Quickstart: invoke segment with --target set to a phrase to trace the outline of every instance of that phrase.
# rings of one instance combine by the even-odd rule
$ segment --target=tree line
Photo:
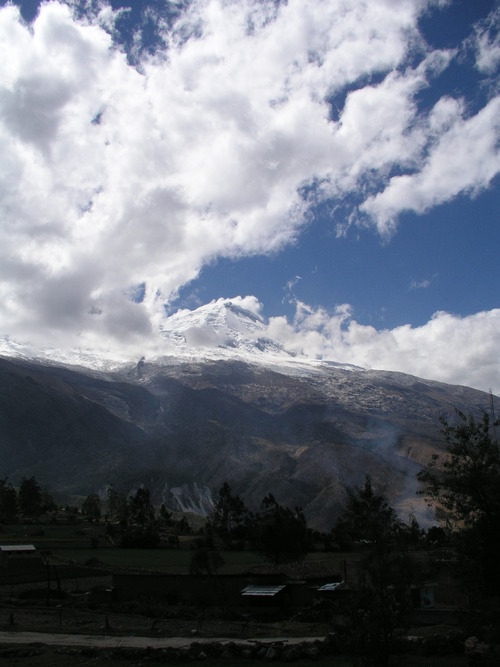
[[[417,476],[421,487],[420,492],[434,509],[439,524],[423,531],[414,518],[403,523],[383,495],[376,492],[368,476],[362,488],[349,488],[344,509],[330,533],[321,533],[308,527],[303,511],[300,507],[290,508],[280,504],[271,492],[263,498],[258,511],[251,511],[239,495],[233,493],[228,482],[224,483],[216,497],[213,511],[201,536],[211,550],[248,548],[259,552],[270,561],[276,563],[302,559],[308,551],[317,549],[346,551],[364,545],[365,551],[370,547],[374,560],[378,549],[385,553],[399,553],[403,544],[408,548],[420,542],[428,545],[451,544],[459,561],[464,581],[476,591],[493,592],[500,597],[500,570],[496,567],[498,530],[500,525],[500,449],[496,438],[495,427],[486,411],[479,420],[458,411],[455,420],[442,419],[442,432],[446,442],[446,451],[441,455],[435,455],[429,463]],[[166,528],[172,534],[185,534],[191,531],[186,518],[176,521],[163,504],[157,511],[152,503],[149,489],[142,487],[129,494],[119,493],[111,487],[103,500],[97,493],[90,493],[83,502],[80,511],[90,521],[104,520],[120,527],[122,545],[127,546],[157,546],[160,542],[159,531]],[[33,475],[22,479],[18,489],[6,479],[0,480],[0,523],[9,524],[26,518],[35,519],[57,508],[50,494],[42,489]]]
[[[230,549],[250,548],[260,552],[269,560],[276,563],[302,559],[307,552],[316,549],[347,551],[361,544],[376,544],[389,533],[414,544],[424,539],[428,545],[452,541],[470,578],[479,578],[483,587],[500,589],[500,574],[494,566],[496,559],[496,537],[500,519],[500,451],[495,432],[495,427],[486,411],[479,420],[458,411],[455,420],[442,419],[442,431],[447,446],[443,456],[436,455],[418,475],[420,492],[434,509],[439,524],[426,531],[421,530],[414,518],[403,523],[383,495],[377,494],[368,476],[362,488],[349,488],[344,509],[330,532],[322,533],[309,528],[301,507],[290,508],[280,504],[271,492],[263,498],[258,511],[250,511],[240,496],[233,493],[228,482],[224,482],[215,499],[214,509],[206,524],[205,536],[211,540],[215,548]],[[89,520],[118,524],[132,536],[135,525],[138,543],[142,533],[149,545],[160,541],[151,535],[161,527],[170,527],[170,532],[187,533],[191,529],[185,518],[175,522],[165,506],[155,509],[148,488],[140,488],[130,494],[120,493],[110,487],[104,498],[95,493],[88,494],[78,511]],[[52,498],[33,477],[23,477],[17,489],[6,479],[0,480],[0,523],[9,524],[26,518],[35,519],[57,508]]]
[[[45,513],[56,509],[56,505],[48,492],[42,490],[35,477],[27,478],[23,477],[18,490],[9,482],[7,478],[0,480],[0,523],[7,524],[16,522],[22,518],[36,519],[41,515]]]
[[[442,420],[442,430],[447,446],[444,454],[435,456],[417,476],[421,487],[420,492],[434,509],[439,524],[426,531],[421,530],[414,518],[403,523],[385,498],[374,490],[371,479],[367,477],[363,488],[348,488],[345,507],[331,531],[323,534],[308,527],[302,508],[291,508],[281,505],[271,492],[263,498],[257,511],[250,511],[240,496],[233,493],[228,482],[224,483],[215,498],[214,509],[206,524],[205,533],[223,549],[264,548],[269,559],[275,562],[301,559],[310,549],[349,550],[362,542],[375,544],[388,529],[414,543],[425,538],[429,544],[452,539],[459,547],[464,563],[468,560],[474,561],[473,568],[489,586],[494,578],[496,587],[500,588],[500,576],[490,561],[496,557],[495,541],[500,519],[500,450],[489,415],[485,412],[479,420],[458,411],[455,421]],[[190,532],[186,519],[174,523],[171,512],[163,505],[158,509],[153,506],[149,489],[140,488],[129,494],[117,492],[110,486],[104,498],[95,493],[88,494],[79,509],[86,518],[92,521],[104,520],[108,523],[117,523],[124,527],[136,526],[151,527],[167,526],[182,533]],[[0,523],[13,523],[24,518],[37,519],[43,514],[58,509],[51,495],[41,488],[36,477],[23,477],[17,489],[6,479],[0,480]]]
[[[351,596],[342,639],[352,652],[370,664],[388,664],[397,636],[394,629],[403,627],[405,615],[412,603],[409,591],[426,578],[411,555],[418,548],[431,553],[436,546],[440,548],[439,559],[447,558],[477,617],[475,623],[479,635],[487,627],[492,645],[500,645],[500,572],[497,563],[500,516],[500,450],[495,431],[497,423],[485,412],[479,419],[457,412],[455,420],[443,419],[441,425],[446,447],[442,455],[434,455],[428,465],[417,474],[421,494],[435,511],[437,523],[424,532],[413,517],[404,523],[384,496],[377,492],[368,475],[363,486],[349,489],[344,509],[330,532],[320,533],[308,527],[302,508],[282,506],[271,492],[264,497],[257,511],[251,511],[225,481],[216,497],[213,511],[203,530],[194,540],[197,547],[191,562],[191,571],[215,574],[222,564],[221,551],[246,548],[259,552],[266,559],[276,564],[303,559],[310,550],[357,550],[360,554],[357,588]],[[149,489],[141,488],[130,494],[121,494],[110,488],[104,501],[94,492],[83,501],[81,512],[90,521],[104,520],[110,531],[117,530],[122,546],[159,546],[160,531],[166,529],[172,535],[187,534],[191,529],[185,518],[177,522],[163,504],[158,511],[152,506]],[[0,480],[0,523],[10,523],[25,517],[35,518],[56,507],[48,494],[41,490],[35,478],[23,479],[17,490],[6,480]]]

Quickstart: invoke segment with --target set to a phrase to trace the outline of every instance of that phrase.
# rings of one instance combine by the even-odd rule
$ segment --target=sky
[[[140,0],[107,3],[96,0],[0,2],[0,338],[41,347],[76,349],[134,357],[162,351],[157,331],[165,316],[219,299],[231,299],[259,312],[275,340],[304,355],[412,374],[500,393],[500,83],[500,4],[499,0]]]

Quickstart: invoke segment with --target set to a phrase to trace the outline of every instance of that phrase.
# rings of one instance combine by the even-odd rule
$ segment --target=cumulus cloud
[[[476,27],[475,35],[472,40],[476,51],[476,65],[479,71],[489,74],[493,74],[498,68],[500,64],[500,8],[496,7],[490,14],[486,20],[480,22]]]
[[[291,324],[283,317],[271,318],[268,327],[269,336],[280,342],[287,350],[296,354],[353,364],[367,368],[399,371],[448,383],[470,386],[485,391],[491,388],[496,394],[500,394],[500,362],[498,351],[500,344],[500,309],[482,312],[466,317],[462,317],[444,312],[437,312],[428,323],[420,327],[407,325],[380,331],[357,322],[349,305],[339,306],[332,315],[321,308],[315,309],[299,302],[294,320]]]
[[[499,171],[500,98],[493,98],[471,117],[460,100],[440,98],[428,112],[420,111],[415,97],[456,57],[454,51],[432,51],[418,33],[418,17],[437,1],[413,0],[265,1],[194,0],[185,7],[175,2],[176,18],[156,25],[160,48],[148,55],[137,45],[134,61],[113,42],[120,15],[105,4],[55,1],[43,4],[32,25],[25,24],[14,6],[0,8],[0,333],[63,345],[129,345],[156,332],[167,303],[209,263],[223,256],[232,258],[274,252],[295,241],[310,220],[310,207],[325,199],[352,202],[349,220],[374,225],[385,236],[395,230],[402,210],[422,212],[461,193],[475,193],[486,187]],[[340,313],[329,319],[304,307],[294,325],[312,353],[322,354],[325,338],[342,341],[342,352],[366,340],[388,346],[389,334],[358,326]],[[490,72],[497,48],[491,32],[478,37],[478,66]],[[274,319],[269,327],[290,332],[288,323]],[[427,325],[433,332],[446,319],[441,315]],[[336,116],[333,101],[348,90]]]
[[[413,211],[420,214],[437,205],[452,199],[461,193],[476,193],[486,188],[500,171],[500,145],[498,141],[500,134],[500,97],[495,97],[473,117],[464,120],[462,106],[458,101],[442,99],[437,103],[429,117],[429,127],[439,131],[420,170],[415,173],[392,177],[383,191],[370,197],[361,205],[361,209],[372,217],[382,232],[393,227],[398,215],[403,211]]]
[[[253,296],[217,299],[193,311],[186,309],[180,310],[164,321],[164,329],[170,341],[187,342],[190,347],[215,348],[221,345],[234,344],[237,337],[242,336],[242,349],[246,349],[245,340],[268,339],[296,357],[352,364],[367,369],[390,370],[453,384],[469,386],[485,391],[492,390],[500,396],[500,359],[498,352],[500,345],[500,309],[481,312],[465,317],[446,312],[436,312],[428,323],[418,327],[407,325],[381,330],[358,322],[352,307],[348,304],[339,305],[332,312],[297,301],[295,314],[291,322],[283,316],[264,319],[262,315],[263,305]],[[257,323],[255,327],[250,326],[245,315],[241,327],[238,317],[232,318],[230,311],[251,313]]]

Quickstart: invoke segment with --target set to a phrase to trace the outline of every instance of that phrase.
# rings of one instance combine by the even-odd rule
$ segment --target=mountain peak
[[[174,313],[163,317],[158,326],[158,338],[151,346],[129,351],[122,355],[111,348],[96,349],[74,348],[36,348],[28,343],[24,344],[0,336],[0,356],[20,358],[46,364],[52,363],[81,368],[89,371],[112,372],[135,365],[140,358],[161,365],[175,365],[179,363],[206,361],[236,361],[259,366],[272,368],[287,375],[298,376],[314,374],[322,367],[341,367],[347,370],[364,370],[350,364],[306,356],[299,350],[287,350],[285,344],[269,336],[269,327],[261,313],[261,303],[253,296],[220,298],[193,310],[181,309]]]
[[[165,319],[160,326],[160,332],[163,338],[174,344],[179,354],[196,351],[200,356],[227,356],[224,351],[231,356],[261,355],[265,353],[278,354],[289,358],[291,355],[283,350],[282,346],[267,337],[265,323],[259,311],[261,306],[254,297],[237,298],[231,299],[221,299],[215,300],[194,310],[180,310]]]

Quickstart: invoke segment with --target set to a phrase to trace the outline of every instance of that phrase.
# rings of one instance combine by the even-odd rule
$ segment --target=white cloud
[[[500,63],[500,8],[496,7],[490,14],[486,20],[479,23],[476,27],[476,31],[474,38],[476,53],[476,65],[479,71],[488,74],[492,74],[497,70]]]
[[[13,5],[0,8],[0,333],[61,344],[121,346],[155,332],[165,303],[214,259],[275,252],[296,239],[308,220],[308,203],[300,193],[303,186],[317,182],[316,197],[357,198],[361,213],[384,234],[394,230],[401,210],[421,212],[460,193],[484,189],[499,170],[499,98],[468,119],[459,101],[440,99],[429,116],[418,111],[414,97],[454,57],[454,52],[429,52],[418,35],[417,20],[432,0],[321,0],[276,2],[201,0],[192,2],[171,28],[159,24],[168,50],[142,60],[136,69],[111,41],[117,14],[103,4],[90,4],[87,16],[76,20],[68,6],[56,1],[42,5],[32,26],[25,25]],[[334,325],[318,313],[304,314],[304,332],[310,349],[322,353],[323,331]],[[336,121],[331,119],[328,99],[352,87]],[[129,295],[145,284],[142,303],[132,303]],[[370,331],[351,325],[352,331],[369,338]],[[406,174],[388,180],[394,168]]]
[[[373,218],[382,232],[394,226],[397,216],[403,211],[413,211],[420,214],[432,207],[452,199],[460,193],[476,193],[488,187],[494,177],[500,173],[500,96],[493,99],[473,117],[464,120],[460,104],[453,100],[439,100],[429,118],[429,125],[433,133],[437,131],[437,136],[421,169],[416,173],[392,177],[383,191],[367,199],[360,208]]]
[[[354,319],[351,308],[346,305],[338,308],[332,316],[323,309],[313,309],[298,302],[295,320],[291,325],[283,317],[271,318],[268,328],[269,335],[284,345],[285,349],[305,356],[348,363],[368,368],[399,371],[444,382],[469,386],[485,391],[490,388],[500,396],[500,358],[498,352],[500,345],[500,309],[482,312],[466,317],[461,317],[445,312],[437,312],[430,321],[421,327],[402,326],[389,330],[378,331],[373,327],[360,324]]]
[[[426,289],[430,286],[432,281],[428,279],[424,279],[419,281],[415,280],[412,280],[410,284],[410,290],[421,289]]]

